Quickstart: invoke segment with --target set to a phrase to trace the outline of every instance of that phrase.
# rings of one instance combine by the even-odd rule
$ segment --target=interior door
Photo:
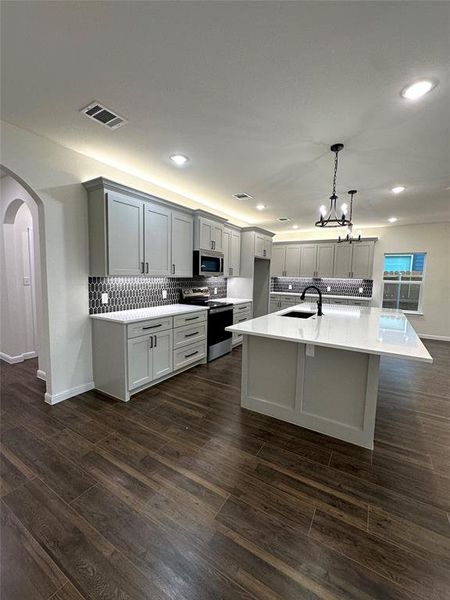
[[[145,250],[144,254],[145,268],[145,274],[153,276],[168,276],[171,272],[171,210],[155,203],[146,202],[144,206],[145,208]]]
[[[151,346],[153,335],[146,335],[133,338],[128,340],[128,389],[131,390],[151,382],[153,378],[153,359]]]
[[[286,276],[291,277],[296,277],[300,276],[301,252],[301,246],[297,245],[296,245],[286,247],[285,272]]]
[[[143,243],[143,228],[144,224],[143,201],[113,193],[108,193],[107,198],[108,226],[108,275],[141,275],[143,271],[144,252]]]
[[[335,244],[334,243],[330,244],[317,244],[317,265],[316,269],[318,277],[326,278],[333,277],[334,263],[334,254]]]
[[[373,244],[369,242],[356,242],[352,244],[353,248],[352,256],[351,277],[361,279],[372,279],[372,273],[373,249]]]
[[[300,275],[303,277],[314,277],[316,274],[316,264],[317,248],[317,244],[306,244],[301,246],[301,260]]]
[[[339,278],[346,278],[350,277],[351,266],[352,258],[352,245],[343,243],[345,244],[336,244],[335,250],[334,261],[334,265],[333,276]]]
[[[286,246],[274,245],[272,253],[271,268],[271,276],[276,277],[281,277],[285,275]]]
[[[153,336],[154,342],[152,351],[153,355],[153,372],[152,370],[153,379],[157,379],[166,375],[173,371],[172,335],[173,335],[172,329],[167,331],[161,332]]]
[[[176,277],[187,277],[189,278],[193,276],[193,217],[183,212],[172,211],[172,218],[171,252],[172,258],[171,274]]]
[[[230,256],[231,260],[232,276],[240,276],[240,269],[241,247],[241,234],[239,231],[231,230],[231,251]]]

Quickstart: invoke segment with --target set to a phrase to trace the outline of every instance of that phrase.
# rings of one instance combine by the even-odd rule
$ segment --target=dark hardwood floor
[[[35,377],[36,363],[32,360],[16,365],[2,364],[2,499],[1,530],[2,552],[1,600],[159,599],[210,600],[222,599],[405,599],[439,600],[450,597],[450,344],[426,343],[436,362],[431,366],[397,360],[382,360],[375,448],[372,452],[239,408],[240,350],[210,364],[193,369],[135,397],[126,405],[91,391],[52,407],[43,402],[44,384]],[[343,374],[342,384],[351,388],[351,374]]]

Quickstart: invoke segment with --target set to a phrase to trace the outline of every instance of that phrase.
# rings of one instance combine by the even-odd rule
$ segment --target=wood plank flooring
[[[85,599],[160,600],[294,600],[311,599],[442,600],[450,597],[450,344],[429,341],[427,345],[436,362],[431,366],[390,359],[382,359],[375,450],[371,452],[240,408],[240,349],[208,365],[203,365],[137,395],[126,405],[91,391],[52,407],[43,402],[44,384],[35,377],[36,360],[14,365],[2,363],[1,452],[1,484],[2,600],[80,600]]]

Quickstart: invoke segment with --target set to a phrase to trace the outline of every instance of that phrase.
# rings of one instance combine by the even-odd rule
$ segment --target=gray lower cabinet
[[[249,303],[235,304],[233,308],[233,324],[237,324],[242,323],[252,318],[252,302],[247,302]],[[235,346],[243,342],[243,335],[235,332],[232,335],[232,345]]]
[[[130,339],[128,341],[128,384],[129,390],[135,389],[171,373],[173,369],[173,358],[172,354],[173,340],[173,333],[171,329],[157,334],[149,334]]]

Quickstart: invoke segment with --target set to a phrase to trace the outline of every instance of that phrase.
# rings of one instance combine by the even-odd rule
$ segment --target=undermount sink
[[[295,311],[291,311],[283,314],[279,316],[286,317],[297,318],[306,319],[311,317],[315,315],[315,313],[311,312]]]

